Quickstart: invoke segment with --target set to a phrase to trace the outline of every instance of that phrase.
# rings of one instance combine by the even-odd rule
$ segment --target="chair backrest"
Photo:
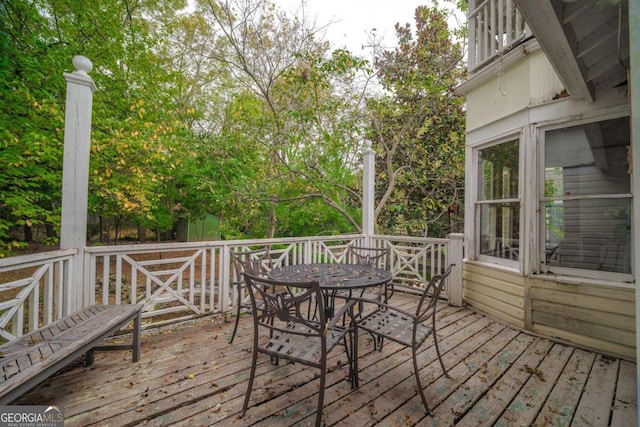
[[[245,281],[249,290],[253,311],[253,315],[256,334],[260,334],[257,327],[270,330],[274,332],[279,331],[306,337],[316,337],[325,342],[325,335],[324,331],[326,322],[324,306],[324,301],[319,282],[315,281],[301,282],[283,282],[260,277],[245,273]],[[261,302],[259,307],[257,301]]]
[[[450,264],[443,274],[433,276],[422,293],[419,303],[416,310],[416,315],[417,323],[422,323],[430,318],[435,322],[435,316],[436,304],[440,296],[440,294],[444,286],[446,278],[448,277],[452,269],[455,264]]]
[[[261,277],[266,275],[272,269],[272,259],[271,259],[268,246],[258,250],[235,252],[231,252],[231,257],[237,280],[242,280],[242,274],[247,273],[252,275]]]
[[[366,265],[387,270],[390,270],[390,253],[389,248],[374,248],[355,246],[348,246],[346,257],[347,262],[353,260],[357,264]]]

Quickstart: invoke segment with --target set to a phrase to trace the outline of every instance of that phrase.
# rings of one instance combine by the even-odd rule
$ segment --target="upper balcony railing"
[[[468,65],[470,74],[476,71],[497,57],[502,55],[523,41],[532,34],[524,19],[518,10],[513,0],[469,0],[469,7],[468,23],[469,31],[469,46]]]

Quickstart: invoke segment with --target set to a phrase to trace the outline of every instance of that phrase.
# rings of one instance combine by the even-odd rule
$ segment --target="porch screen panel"
[[[519,180],[519,140],[513,140],[485,148],[479,151],[478,179],[479,183],[478,189],[479,241],[479,254],[511,260],[518,260],[520,252],[520,241],[519,237],[520,225],[520,201],[518,196]]]
[[[545,248],[544,261],[550,271],[555,267],[631,274],[631,192],[629,162],[630,129],[628,117],[624,117],[550,131],[545,133],[545,187],[542,202],[544,210],[544,236]]]

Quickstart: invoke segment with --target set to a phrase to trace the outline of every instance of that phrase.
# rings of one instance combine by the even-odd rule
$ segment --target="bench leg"
[[[140,334],[141,332],[141,310],[139,310],[135,319],[134,320],[134,325],[132,337],[133,340],[132,345],[132,358],[133,362],[139,361],[141,350]]]
[[[118,345],[96,346],[87,351],[85,357],[85,366],[89,366],[93,364],[94,360],[94,355],[96,351],[107,350],[115,350],[132,349],[132,358],[133,362],[139,361],[141,350],[141,342],[140,338],[141,332],[141,311],[138,311],[134,319],[134,324],[132,334],[132,341],[130,345]]]
[[[87,352],[85,356],[85,366],[89,366],[93,364],[95,351],[96,350],[92,349],[88,351]]]

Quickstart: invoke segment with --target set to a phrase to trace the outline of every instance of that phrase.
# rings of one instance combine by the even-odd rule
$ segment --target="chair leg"
[[[352,349],[351,353],[352,359],[350,362],[350,374],[351,386],[353,390],[359,387],[359,382],[358,359],[358,332],[356,326],[351,334],[349,334],[353,336],[350,338]]]
[[[321,364],[320,384],[318,402],[315,427],[321,427],[322,421],[323,410],[324,398],[324,392],[326,384],[326,362]]]
[[[412,349],[413,363],[415,375],[419,393],[426,410],[429,415],[433,415],[427,402],[421,382],[418,367],[417,361],[416,348]]]
[[[247,391],[245,397],[242,410],[241,416],[244,416],[248,407],[249,402],[256,370],[257,360],[257,340],[255,338],[254,343],[251,368]]]
[[[239,300],[238,298],[236,315],[234,328],[231,337],[229,341],[230,344],[233,343],[238,327],[239,323],[241,310],[240,299]]]
[[[435,327],[432,332],[433,337],[437,355],[440,364],[444,374],[447,378],[451,378],[446,369],[443,362],[441,354],[439,349],[437,337]]]

